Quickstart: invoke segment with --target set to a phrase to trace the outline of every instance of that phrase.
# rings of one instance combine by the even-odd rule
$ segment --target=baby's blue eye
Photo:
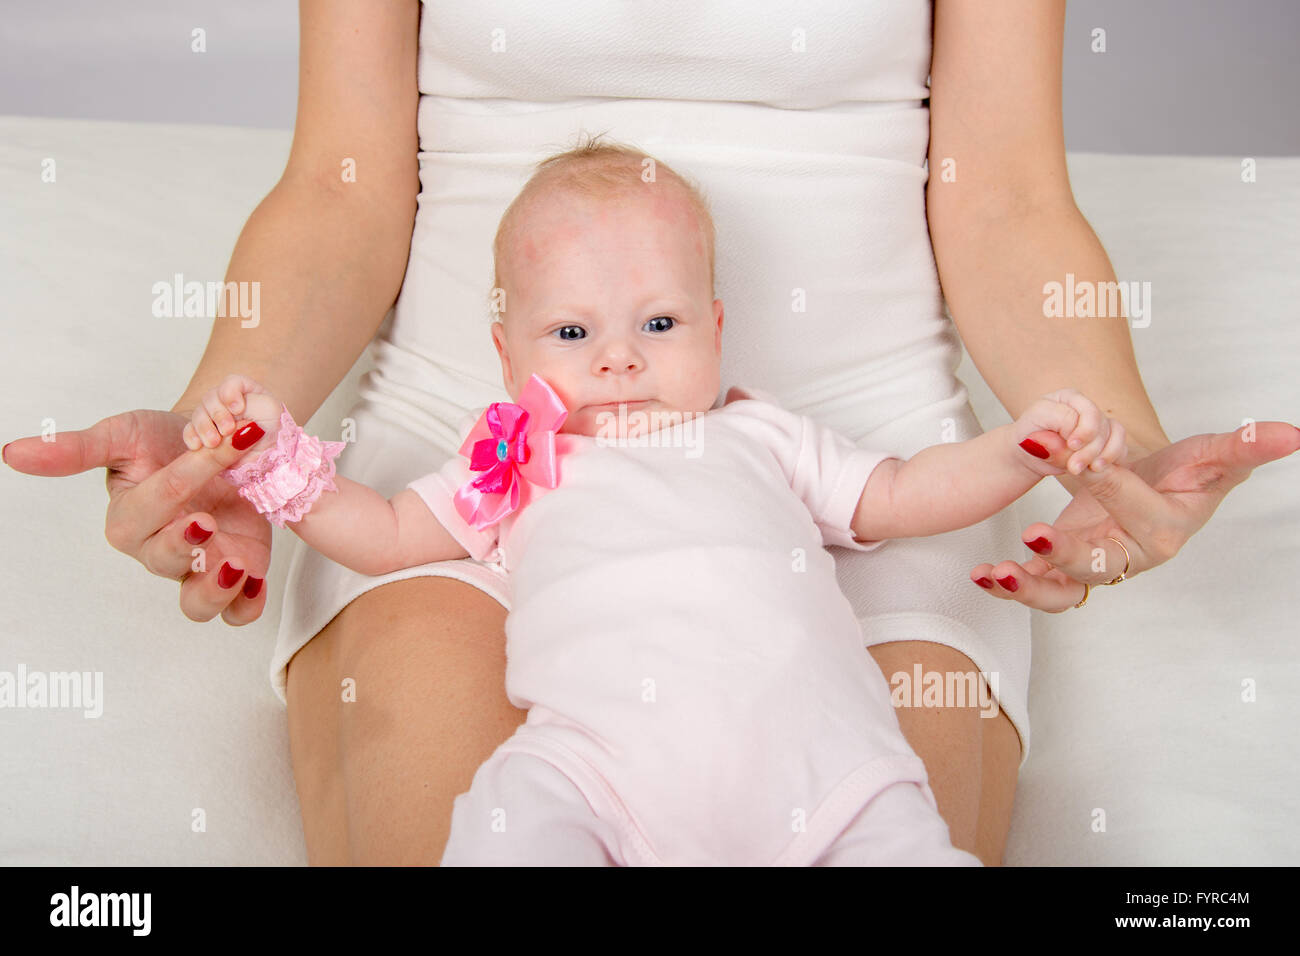
[[[664,316],[660,316],[648,321],[647,325],[657,322],[664,321],[671,323],[675,323],[675,321],[672,317]],[[656,329],[656,331],[666,331],[673,326],[671,325],[667,326],[669,327]]]
[[[559,335],[560,338],[565,341],[572,341],[576,338],[566,336],[562,334],[568,330],[575,329],[581,330],[583,328],[575,325],[571,325],[555,330]],[[585,337],[585,333],[580,337]]]

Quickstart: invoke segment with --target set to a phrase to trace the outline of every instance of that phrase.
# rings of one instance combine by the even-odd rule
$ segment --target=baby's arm
[[[928,536],[970,526],[1004,509],[1046,476],[1064,474],[1068,463],[1073,474],[1093,465],[1095,471],[1125,458],[1126,447],[1123,427],[1077,391],[1065,388],[1034,402],[1016,422],[993,429],[967,441],[939,444],[925,448],[910,459],[887,459],[873,471],[859,499],[852,526],[854,536],[864,542],[892,538]],[[1060,463],[1030,454],[1020,443],[1035,432],[1057,432],[1068,447],[1056,456]],[[1077,442],[1077,451],[1068,449]]]
[[[468,553],[436,518],[421,498],[411,489],[403,489],[390,500],[367,486],[336,475],[337,493],[325,492],[299,521],[285,524],[311,547],[333,560],[359,573],[375,576],[431,562],[469,557]]]
[[[284,523],[314,549],[334,561],[361,574],[378,575],[431,562],[469,557],[466,551],[415,492],[405,488],[390,500],[367,486],[335,474],[336,492],[325,491],[299,520]],[[265,449],[276,445],[282,404],[269,392],[245,376],[230,376],[199,402],[183,436],[189,448],[214,447],[236,431],[238,423],[255,421],[266,434],[248,449],[237,464],[242,465],[257,459]]]

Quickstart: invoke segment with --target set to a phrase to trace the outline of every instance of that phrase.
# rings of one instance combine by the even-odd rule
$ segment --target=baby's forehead
[[[548,214],[589,214],[595,211],[624,211],[635,214],[647,213],[666,218],[693,218],[697,212],[686,187],[671,177],[663,176],[652,182],[644,182],[637,172],[619,170],[612,175],[620,177],[626,176],[627,182],[612,183],[604,188],[584,188],[559,177],[534,183],[519,211],[523,215],[534,216]]]
[[[593,204],[580,209],[570,205],[554,206],[550,210],[534,209],[515,223],[509,239],[501,248],[502,258],[519,267],[541,268],[558,248],[589,243],[594,234],[605,237],[620,235],[631,227],[629,219],[636,223],[636,233],[645,235],[644,223],[655,221],[663,228],[653,230],[660,236],[659,241],[671,247],[700,247],[695,221],[679,216],[666,217],[656,214],[649,204],[617,207],[623,216],[608,216],[592,213],[597,207]]]

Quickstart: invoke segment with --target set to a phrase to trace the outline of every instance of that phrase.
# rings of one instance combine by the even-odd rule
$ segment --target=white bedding
[[[1300,546],[1300,455],[1259,469],[1171,563],[1119,586],[1094,590],[1085,608],[1055,616],[1036,612],[1030,702],[1034,747],[1022,773],[1006,858],[1009,864],[1292,864],[1300,862],[1300,826],[1295,819],[1297,698]],[[304,864],[306,860],[289,758],[285,713],[265,679],[287,567],[287,531],[277,530],[266,614],[247,628],[189,622],[179,611],[176,583],[152,576],[104,540],[104,471],[51,480],[0,469],[4,533],[0,670],[103,672],[102,716],[51,708],[0,708],[0,864]],[[0,440],[84,426],[134,407],[168,408],[185,385],[209,334],[208,319],[154,319],[152,284],[174,276],[221,280],[240,228],[284,167],[291,134],[258,129],[0,117],[0,288],[5,289],[7,358]],[[1152,283],[1152,322],[1132,335],[1147,387],[1171,437],[1237,428],[1246,419],[1300,420],[1300,331],[1294,312],[1300,297],[1300,158],[1258,158],[1257,183],[1240,182],[1240,158],[1070,155],[1068,164],[1077,199],[1123,279]],[[1069,496],[1051,479],[1016,505],[1023,523],[1054,518]],[[1009,420],[967,358],[959,370],[986,428]],[[341,419],[370,360],[364,355],[312,422]],[[56,182],[42,182],[43,160],[55,162]],[[1257,699],[1243,702],[1243,683],[1251,680]]]

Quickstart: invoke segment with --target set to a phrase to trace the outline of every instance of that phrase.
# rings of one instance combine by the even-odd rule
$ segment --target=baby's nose
[[[603,350],[598,361],[599,370],[603,373],[624,373],[642,370],[645,361],[633,344],[625,342],[613,342]]]
[[[638,360],[631,358],[625,359],[615,359],[607,361],[601,365],[601,372],[629,372],[639,370],[641,366]]]

